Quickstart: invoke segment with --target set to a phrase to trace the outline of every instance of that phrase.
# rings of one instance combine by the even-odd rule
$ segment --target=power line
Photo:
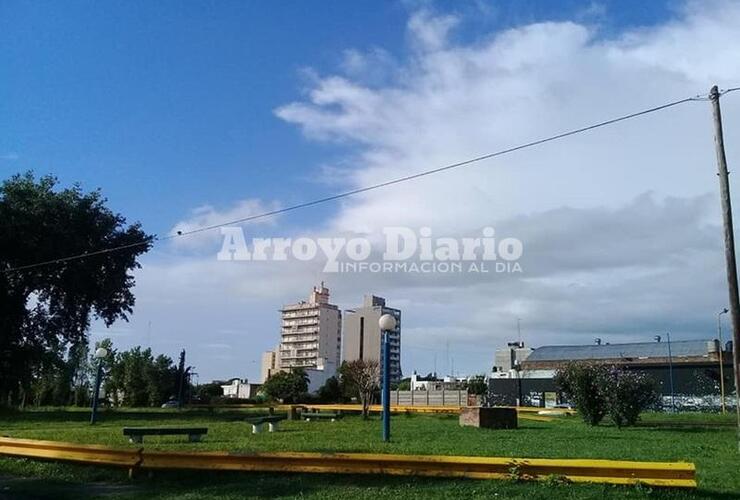
[[[355,189],[333,195],[294,205],[187,231],[182,231],[161,237],[156,236],[151,240],[143,241],[64,257],[5,269],[5,273],[20,271],[48,265],[56,264],[148,245],[158,242],[191,235],[220,228],[226,226],[243,223],[282,214],[334,201],[370,191],[470,165],[476,163],[565,138],[677,106],[689,102],[707,100],[707,95],[696,95],[625,115],[561,133],[455,163]],[[722,91],[722,94],[740,90],[740,86]]]

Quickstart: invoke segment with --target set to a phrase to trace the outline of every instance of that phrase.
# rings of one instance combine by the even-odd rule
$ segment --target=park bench
[[[129,437],[130,442],[135,443],[143,443],[143,437],[145,436],[160,435],[188,435],[189,441],[192,442],[196,442],[200,441],[201,436],[207,434],[208,429],[204,427],[194,428],[186,428],[162,427],[156,428],[123,428],[123,435]]]
[[[273,432],[277,430],[278,424],[281,421],[286,419],[286,417],[281,415],[267,415],[269,416],[247,418],[246,422],[252,425],[252,433],[257,434],[261,432],[264,424],[268,424],[268,431]]]
[[[300,414],[302,418],[307,421],[316,420],[329,420],[333,422],[343,417],[341,412],[332,413],[326,412],[308,412]]]

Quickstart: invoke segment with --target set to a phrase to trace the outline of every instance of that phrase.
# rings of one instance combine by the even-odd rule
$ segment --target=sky
[[[0,179],[28,170],[57,175],[62,184],[102,190],[112,208],[152,233],[166,235],[296,204],[481,155],[671,101],[707,93],[711,85],[740,87],[740,2],[537,1],[271,2],[4,2],[0,12]],[[403,372],[480,373],[490,370],[494,350],[517,337],[517,317],[527,345],[644,341],[668,331],[676,340],[716,337],[716,313],[727,304],[710,104],[700,99],[630,121],[417,180],[243,225],[246,237],[367,237],[378,256],[384,227],[430,228],[435,237],[478,237],[485,226],[522,242],[521,273],[326,273],[323,261],[247,262],[217,260],[224,239],[217,230],[160,243],[140,260],[133,317],[108,329],[96,322],[90,331],[92,340],[110,336],[121,349],[140,344],[174,357],[184,348],[201,381],[234,377],[258,379],[261,353],[278,343],[280,306],[306,298],[312,286],[324,280],[342,310],[360,305],[364,294],[375,293],[403,311]],[[740,162],[740,91],[722,97],[729,167]]]

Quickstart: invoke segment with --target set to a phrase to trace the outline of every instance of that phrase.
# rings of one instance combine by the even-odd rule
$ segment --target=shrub
[[[640,413],[656,404],[659,398],[654,381],[642,372],[628,371],[617,367],[583,362],[573,362],[557,372],[554,380],[560,391],[573,402],[585,422],[591,425],[597,425],[607,414],[617,427],[631,426],[637,422]]]
[[[578,362],[572,362],[556,372],[554,380],[556,385],[566,398],[573,402],[584,421],[590,425],[598,425],[606,413],[606,404],[601,386],[608,371],[607,366],[590,363]]]
[[[606,410],[610,418],[617,427],[632,426],[637,422],[640,413],[654,405],[658,402],[659,396],[654,381],[643,373],[628,371],[612,368],[606,375],[603,386],[604,397],[606,405]]]

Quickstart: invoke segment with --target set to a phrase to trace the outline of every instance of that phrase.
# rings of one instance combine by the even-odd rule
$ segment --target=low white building
[[[255,397],[261,388],[261,384],[250,384],[247,379],[234,378],[229,380],[229,383],[225,385],[221,385],[224,397],[239,399],[251,399]]]
[[[447,376],[440,378],[434,375],[428,376],[421,376],[414,372],[410,379],[410,386],[412,391],[429,391],[450,390],[457,390],[463,387],[464,383],[471,377],[455,377]]]

